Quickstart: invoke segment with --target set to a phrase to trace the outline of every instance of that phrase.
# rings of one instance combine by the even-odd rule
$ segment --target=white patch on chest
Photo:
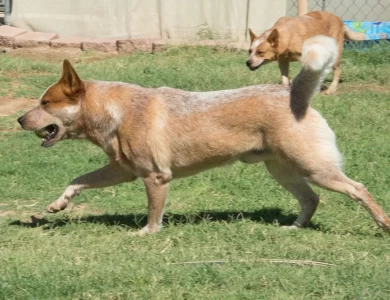
[[[117,125],[118,125],[121,123],[122,119],[122,111],[118,105],[114,102],[108,102],[110,103],[106,103],[104,106],[105,109],[112,119],[113,122]]]

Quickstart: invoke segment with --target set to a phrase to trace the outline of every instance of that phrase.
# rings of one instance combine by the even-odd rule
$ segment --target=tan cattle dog
[[[145,184],[148,201],[148,223],[138,234],[154,233],[160,231],[169,184],[172,179],[193,175],[207,169],[240,161],[246,163],[264,162],[271,175],[300,201],[301,211],[293,226],[303,227],[309,224],[320,199],[307,183],[345,194],[363,206],[371,215],[379,226],[386,230],[390,229],[389,219],[362,184],[349,179],[341,170],[341,156],[336,146],[336,138],[326,121],[310,104],[324,77],[337,60],[337,45],[333,38],[317,35],[306,42],[303,49],[303,68],[293,82],[291,90],[281,85],[263,85],[211,92],[190,92],[166,87],[156,88],[145,88],[137,85],[117,82],[89,81],[81,80],[68,61],[64,61],[61,79],[46,90],[41,97],[39,106],[17,119],[24,129],[34,131],[42,140],[42,147],[49,147],[64,139],[86,139],[102,148],[110,159],[109,164],[97,170],[74,179],[59,198],[47,207],[47,211],[54,213],[66,208],[70,201],[84,189],[110,186],[140,178]]]
[[[344,39],[355,41],[364,40],[365,34],[352,31],[345,25],[339,17],[327,12],[315,11],[299,17],[283,17],[278,20],[271,29],[267,30],[259,36],[256,36],[250,28],[249,30],[251,41],[249,52],[249,58],[246,63],[248,67],[252,71],[267,63],[274,61],[278,61],[282,77],[282,83],[287,86],[291,83],[288,76],[289,70],[289,62],[298,61],[301,59],[303,44],[307,39],[316,35],[324,35],[329,36],[335,39],[337,43],[338,55],[333,66],[334,73],[333,80],[329,88],[324,93],[329,94],[336,92],[337,86],[339,82],[341,72],[340,63],[343,47]]]

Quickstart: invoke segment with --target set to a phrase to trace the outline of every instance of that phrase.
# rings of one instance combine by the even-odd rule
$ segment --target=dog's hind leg
[[[46,210],[50,213],[55,213],[65,209],[70,202],[71,202],[72,198],[78,195],[83,189],[99,188],[111,186],[121,183],[125,182],[129,182],[135,180],[136,176],[132,174],[126,172],[118,166],[114,164],[109,164],[99,169],[81,176],[73,180],[67,187],[62,195],[54,202],[47,206]]]
[[[301,211],[298,217],[294,223],[292,227],[306,227],[309,223],[318,205],[319,201],[319,197],[311,188],[307,183],[303,177],[298,174],[291,168],[282,164],[281,162],[273,160],[269,161],[266,161],[265,164],[268,170],[275,179],[287,190],[297,198],[299,202],[301,207]]]
[[[342,42],[337,44],[337,58],[335,63],[332,68],[333,68],[333,79],[328,89],[324,91],[324,94],[329,95],[335,93],[337,89],[340,80],[341,74],[341,70],[340,65],[343,48],[344,43]],[[342,36],[341,38],[340,36],[339,39],[343,40]]]
[[[336,92],[338,84],[340,80],[341,72],[340,64],[338,61],[333,67],[333,79],[331,84],[328,89],[324,91],[324,94],[328,95]]]
[[[336,168],[331,169],[328,168],[324,169],[319,169],[314,173],[307,177],[313,183],[323,188],[333,191],[345,194],[360,204],[367,210],[379,227],[386,231],[390,231],[390,221],[388,217],[382,209],[376,202],[370,193],[368,192],[363,184],[354,181],[344,175],[341,171]]]

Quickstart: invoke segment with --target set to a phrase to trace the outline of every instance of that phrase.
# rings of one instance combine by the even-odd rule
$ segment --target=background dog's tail
[[[356,32],[348,28],[348,26],[344,25],[343,30],[344,28],[344,38],[351,41],[362,41],[366,39],[366,37],[364,33],[360,32]]]
[[[338,53],[336,40],[330,37],[319,35],[317,35],[305,41],[302,51],[302,68],[299,74],[293,81],[290,94],[290,105],[293,113],[297,119],[303,118],[310,104],[310,101],[317,91],[319,90],[322,83],[336,61]]]

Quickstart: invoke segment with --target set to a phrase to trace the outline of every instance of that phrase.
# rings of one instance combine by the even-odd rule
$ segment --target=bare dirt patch
[[[347,84],[343,84],[339,85],[339,89],[337,89],[341,92],[354,92],[368,90],[377,92],[382,93],[386,93],[390,92],[390,90],[388,86],[382,85],[375,83],[351,83]]]
[[[38,104],[37,100],[28,99],[26,98],[22,98],[14,99],[6,97],[0,97],[0,117],[5,116],[11,115],[19,111],[24,111],[28,110],[32,108]]]
[[[11,215],[17,215],[18,213],[18,211],[12,210],[0,210],[0,217],[3,217]]]
[[[32,214],[31,212],[22,211],[0,211],[0,217],[4,216],[3,217],[17,214],[21,216],[21,220],[14,221],[13,223],[19,225],[29,227],[37,227],[42,226],[48,224],[56,224],[56,222],[62,222],[60,221],[54,221],[47,218],[50,214],[45,212]],[[87,204],[80,204],[76,205],[71,203],[70,205],[62,214],[63,220],[77,220],[81,218],[85,215],[101,215],[105,212],[98,210],[92,209],[91,210]],[[1,213],[3,212],[3,216]]]
[[[78,48],[60,48],[40,47],[37,48],[22,48],[11,50],[7,55],[14,57],[19,57],[26,58],[39,61],[43,61],[51,63],[61,63],[64,59],[68,59],[72,62],[87,62],[87,63],[112,57],[120,55],[115,52],[111,53],[99,52],[85,52]]]
[[[78,215],[76,216],[87,214],[91,214],[98,215],[103,214],[103,211],[98,210],[96,209],[92,209],[86,204],[75,204],[71,203],[68,207],[67,210],[70,215]]]

